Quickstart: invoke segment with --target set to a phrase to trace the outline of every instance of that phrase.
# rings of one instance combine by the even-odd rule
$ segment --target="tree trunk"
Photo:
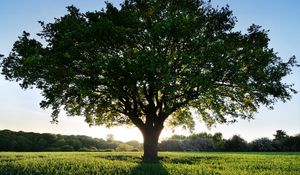
[[[143,131],[142,132],[144,140],[144,145],[143,143],[144,149],[143,161],[152,162],[157,162],[158,160],[158,141],[160,134],[162,130],[162,126],[161,128],[154,127],[150,127],[152,128],[148,128]]]

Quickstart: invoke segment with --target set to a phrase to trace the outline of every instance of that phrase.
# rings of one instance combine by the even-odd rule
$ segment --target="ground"
[[[173,153],[165,152],[159,153],[160,163],[142,163],[140,158],[142,154],[137,152],[131,153],[123,152],[48,152],[30,153],[0,152],[0,175],[42,174],[45,175],[59,174],[64,175],[68,174],[77,175],[85,174],[118,175],[124,174],[141,175],[195,175],[200,174],[205,175],[216,174],[225,175],[240,174],[281,175],[300,175],[300,153],[212,153],[196,153],[192,152],[184,153]]]

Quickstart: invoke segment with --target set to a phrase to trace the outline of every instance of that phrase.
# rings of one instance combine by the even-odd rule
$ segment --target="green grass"
[[[171,153],[165,152],[158,154],[163,160],[159,163],[142,163],[140,158],[142,153],[124,153],[120,152],[98,153],[91,152],[71,153],[63,153],[59,152],[49,153],[26,153],[4,152],[0,152],[0,175],[7,175],[41,174],[46,175],[77,175],[92,174],[115,175],[128,175],[132,174],[141,175],[194,175],[199,174],[208,175],[212,174],[229,175],[233,175],[238,174],[243,175],[247,174],[251,175],[255,174],[264,175],[300,175],[300,153],[189,153]]]

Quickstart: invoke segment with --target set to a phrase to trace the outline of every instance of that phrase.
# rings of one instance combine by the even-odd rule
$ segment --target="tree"
[[[291,73],[291,68],[297,64],[294,55],[285,63],[268,45],[269,40],[267,31],[256,25],[250,26],[246,34],[233,30],[236,20],[228,6],[216,9],[210,3],[199,0],[180,1],[176,0],[125,0],[118,9],[108,2],[105,9],[99,11],[82,13],[75,6],[69,6],[67,14],[48,24],[41,22],[42,30],[38,35],[45,41],[45,45],[35,39],[30,38],[30,34],[26,32],[16,41],[10,54],[2,59],[2,73],[7,80],[20,82],[20,86],[25,89],[32,87],[41,89],[44,100],[39,104],[43,108],[52,108],[52,120],[57,123],[59,111],[63,108],[70,116],[83,115],[90,125],[105,125],[109,127],[122,124],[132,124],[139,128],[144,138],[144,160],[157,160],[157,149],[158,139],[166,120],[172,125],[180,125],[188,129],[193,129],[195,124],[192,114],[196,113],[199,118],[210,126],[216,123],[226,123],[235,122],[237,118],[251,119],[259,106],[263,105],[272,108],[273,103],[278,100],[287,101],[295,91],[289,84],[282,83],[281,79]]]
[[[182,140],[170,139],[166,140],[164,140],[159,143],[158,147],[160,151],[184,151],[182,147]]]
[[[246,151],[248,150],[247,143],[244,139],[237,135],[234,135],[233,137],[225,141],[224,146],[225,151]]]
[[[114,140],[114,135],[112,134],[108,134],[106,137],[106,141],[109,142],[113,142]]]
[[[254,140],[250,143],[251,151],[255,151],[266,152],[273,151],[275,150],[272,144],[272,141],[269,139],[265,137],[263,138],[256,139]]]
[[[214,146],[213,145],[213,141],[205,138],[195,138],[197,139],[186,140],[182,141],[181,147],[182,147],[184,151],[212,151]]]
[[[300,151],[300,136],[299,134],[297,135],[288,137],[283,143],[285,149],[283,150],[286,151]]]
[[[191,140],[204,139],[212,139],[212,135],[208,133],[204,132],[199,133],[193,134],[188,137],[190,141]]]
[[[281,130],[276,130],[276,134],[272,135],[274,136],[274,140],[278,140],[279,141],[284,139],[288,137],[288,136],[285,131]]]
[[[92,138],[87,136],[73,136],[75,135],[69,136],[64,135],[42,134],[29,132],[17,132],[6,130],[0,130],[0,151],[59,151],[67,145],[69,149],[71,145],[73,151],[84,151],[91,150],[89,151],[96,150],[92,148],[95,148],[101,150],[110,150],[114,149],[118,146],[116,141],[112,142],[106,142],[105,140],[101,139]],[[66,150],[68,149],[63,149]]]
[[[212,138],[214,145],[215,150],[220,151],[222,151],[224,148],[224,143],[225,143],[223,138],[223,134],[219,132],[217,133],[215,133]]]
[[[285,131],[281,130],[276,130],[276,134],[272,135],[274,136],[273,143],[273,145],[277,151],[283,151],[285,146],[284,143],[288,138],[288,136]]]
[[[59,150],[62,151],[74,151],[74,148],[70,145],[62,145]]]

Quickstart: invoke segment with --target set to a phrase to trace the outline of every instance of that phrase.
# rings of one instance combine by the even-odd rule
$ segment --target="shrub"
[[[133,150],[133,146],[126,144],[119,144],[121,145],[117,145],[119,146],[114,150],[122,152],[123,151],[132,151]]]

